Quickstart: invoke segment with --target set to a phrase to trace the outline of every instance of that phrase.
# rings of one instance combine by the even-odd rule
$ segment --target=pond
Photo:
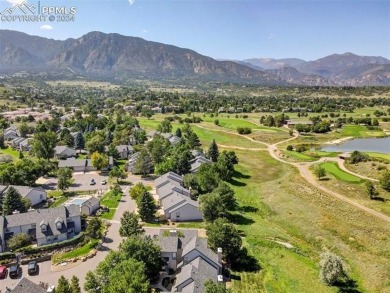
[[[337,145],[326,145],[321,147],[321,151],[334,152],[350,152],[355,150],[363,152],[374,152],[390,154],[390,136],[386,137],[378,138],[353,139]]]

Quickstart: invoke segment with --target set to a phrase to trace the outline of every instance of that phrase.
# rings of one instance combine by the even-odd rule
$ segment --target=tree
[[[215,141],[214,138],[209,148],[208,152],[208,156],[212,162],[217,162],[217,161],[219,154],[218,146]]]
[[[124,170],[117,166],[115,166],[109,173],[109,177],[114,178],[116,178],[117,182],[118,183],[119,183],[119,179],[125,179],[127,178],[127,174]]]
[[[85,145],[84,138],[81,132],[78,132],[75,138],[74,142],[74,146],[76,150],[79,150],[79,153],[83,148],[84,150]]]
[[[182,137],[182,133],[181,128],[177,128],[175,132],[175,135],[180,138]]]
[[[26,246],[31,244],[32,242],[32,238],[31,240],[30,236],[25,233],[20,233],[11,237],[7,242],[7,247],[12,250],[14,251],[15,250]]]
[[[242,243],[242,241],[238,231],[232,223],[228,222],[228,220],[223,218],[219,218],[212,223],[207,226],[206,231],[207,229],[208,243],[210,248],[215,251],[220,247],[223,249],[223,256],[225,260],[230,264],[239,253]]]
[[[145,265],[141,262],[131,257],[124,260],[123,253],[117,252],[110,252],[108,256],[100,263],[94,272],[89,271],[86,276],[86,280],[83,289],[89,293],[115,293],[119,292],[134,293],[145,293],[149,292],[149,283],[145,274]]]
[[[286,151],[293,151],[293,146],[292,145],[288,145],[286,149],[288,150]]]
[[[119,159],[120,157],[120,155],[117,149],[114,144],[110,144],[112,145],[109,145],[107,154],[110,156],[111,156],[115,159]]]
[[[319,273],[320,280],[329,286],[334,284],[337,281],[346,277],[346,273],[342,259],[338,256],[334,254],[327,252],[322,254],[321,253],[320,268],[320,275]]]
[[[3,203],[2,208],[4,216],[5,215],[11,215],[14,211],[18,211],[21,213],[27,212],[31,205],[31,202],[27,199],[28,200],[23,199],[21,195],[13,186],[9,186],[7,190],[3,199]]]
[[[93,152],[91,156],[92,165],[98,169],[99,170],[108,166],[109,160],[108,156],[105,154],[97,152]]]
[[[371,181],[367,180],[365,183],[366,190],[367,194],[370,198],[370,199],[374,199],[376,197],[377,193],[377,192],[374,185]]]
[[[155,135],[152,140],[147,143],[147,148],[152,159],[155,165],[156,164],[161,163],[164,159],[164,157],[168,152],[170,149],[170,144],[168,140],[163,137],[159,135]]]
[[[88,271],[86,275],[84,286],[84,290],[90,293],[100,293],[102,292],[101,283],[100,285],[101,280],[98,276],[91,271]]]
[[[388,191],[390,191],[390,171],[386,170],[382,175],[383,176],[381,176],[379,181],[382,188]]]
[[[0,133],[0,149],[3,149],[5,147],[4,140],[4,134],[2,133]]]
[[[364,162],[368,160],[369,156],[365,154],[355,150],[356,151],[353,151],[349,159],[349,163],[352,164],[356,164],[360,162]]]
[[[230,186],[223,182],[220,182],[217,188],[212,192],[217,193],[221,201],[221,204],[225,210],[233,210],[236,208],[237,204],[235,197],[234,191],[233,190]]]
[[[67,128],[63,128],[60,133],[60,144],[62,145],[66,145],[70,147],[73,147],[75,143],[74,137],[71,134],[69,129]]]
[[[132,258],[136,260],[144,263],[145,267],[145,274],[149,279],[153,280],[159,276],[159,273],[164,263],[162,257],[161,252],[161,248],[151,237],[147,236],[131,236],[124,240],[120,245],[119,251],[122,255],[124,259]]]
[[[204,283],[205,289],[204,293],[231,293],[231,290],[226,288],[225,284],[218,284],[211,280],[208,280]]]
[[[203,217],[205,221],[211,222],[222,216],[224,216],[226,211],[223,209],[223,205],[221,204],[221,200],[218,194],[212,193],[208,194],[200,195],[199,199],[200,205],[200,209],[203,213]]]
[[[130,236],[142,234],[144,231],[141,224],[139,224],[139,216],[133,212],[126,211],[123,215],[121,219],[121,224],[119,232],[122,237],[128,237]]]
[[[318,178],[320,181],[322,177],[326,176],[326,172],[325,168],[324,168],[319,165],[317,165],[314,169],[314,173]]]
[[[22,123],[21,123],[18,129],[21,137],[26,138],[28,133],[29,135],[31,132],[31,128],[27,125],[28,124],[24,122]]]
[[[62,168],[57,171],[57,177],[58,181],[57,185],[58,189],[62,191],[63,192],[71,186],[72,182],[72,170],[69,168]]]
[[[70,287],[71,291],[69,292],[74,293],[81,293],[81,289],[79,283],[79,279],[74,275],[73,275],[70,281]]]
[[[57,138],[56,133],[50,131],[48,132],[39,132],[34,135],[34,137],[32,145],[32,151],[38,158],[42,158],[48,160],[53,157],[55,152],[54,148],[56,145]]]
[[[96,217],[93,217],[88,223],[87,227],[85,231],[85,234],[88,238],[93,239],[100,239],[102,235],[101,226],[102,228],[102,223],[100,219]]]
[[[155,215],[156,209],[156,205],[153,197],[152,196],[148,191],[144,191],[139,199],[138,206],[138,212],[142,221],[148,222],[153,220]]]
[[[137,174],[141,174],[144,176],[145,176],[152,171],[153,167],[152,159],[151,158],[148,152],[144,147],[139,153],[138,157],[136,160],[134,167],[134,173]]]
[[[91,154],[96,152],[103,153],[105,152],[104,142],[104,138],[99,135],[96,135],[92,137],[85,145],[86,148],[89,152]]]
[[[169,120],[167,119],[165,119],[158,125],[157,130],[163,133],[170,133],[172,130],[172,126]]]
[[[58,283],[55,289],[55,292],[58,293],[72,293],[69,282],[62,274],[58,281]]]
[[[22,150],[19,150],[18,158],[21,160],[22,159],[24,159],[24,155]]]
[[[147,192],[147,190],[143,183],[141,182],[139,182],[133,186],[130,190],[130,195],[137,203],[141,197],[141,195],[145,192]]]

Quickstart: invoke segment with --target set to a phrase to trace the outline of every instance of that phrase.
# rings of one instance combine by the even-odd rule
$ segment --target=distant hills
[[[371,57],[359,56],[349,53],[339,55],[335,54],[310,62],[296,58],[276,59],[255,58],[238,61],[218,61],[214,59],[200,54],[192,50],[117,34],[107,34],[99,32],[91,32],[77,39],[68,39],[63,41],[44,38],[10,30],[0,30],[0,73],[5,74],[25,71],[33,73],[44,72],[48,74],[62,72],[72,76],[124,81],[132,78],[154,80],[185,80],[231,82],[236,82],[252,84],[277,85],[299,84],[306,85],[350,85],[354,86],[371,85],[390,85],[390,60],[382,57]]]

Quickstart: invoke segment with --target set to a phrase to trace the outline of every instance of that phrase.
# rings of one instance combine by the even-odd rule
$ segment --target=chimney
[[[217,252],[218,259],[218,263],[222,264],[222,251],[223,251],[221,247],[218,247]]]
[[[169,233],[171,237],[177,237],[177,230],[170,230]]]

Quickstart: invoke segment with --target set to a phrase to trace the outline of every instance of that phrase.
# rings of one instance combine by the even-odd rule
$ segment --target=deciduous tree
[[[122,237],[130,237],[130,236],[142,234],[144,230],[139,222],[139,216],[133,212],[126,211],[123,215],[121,219],[121,224],[119,232]]]

